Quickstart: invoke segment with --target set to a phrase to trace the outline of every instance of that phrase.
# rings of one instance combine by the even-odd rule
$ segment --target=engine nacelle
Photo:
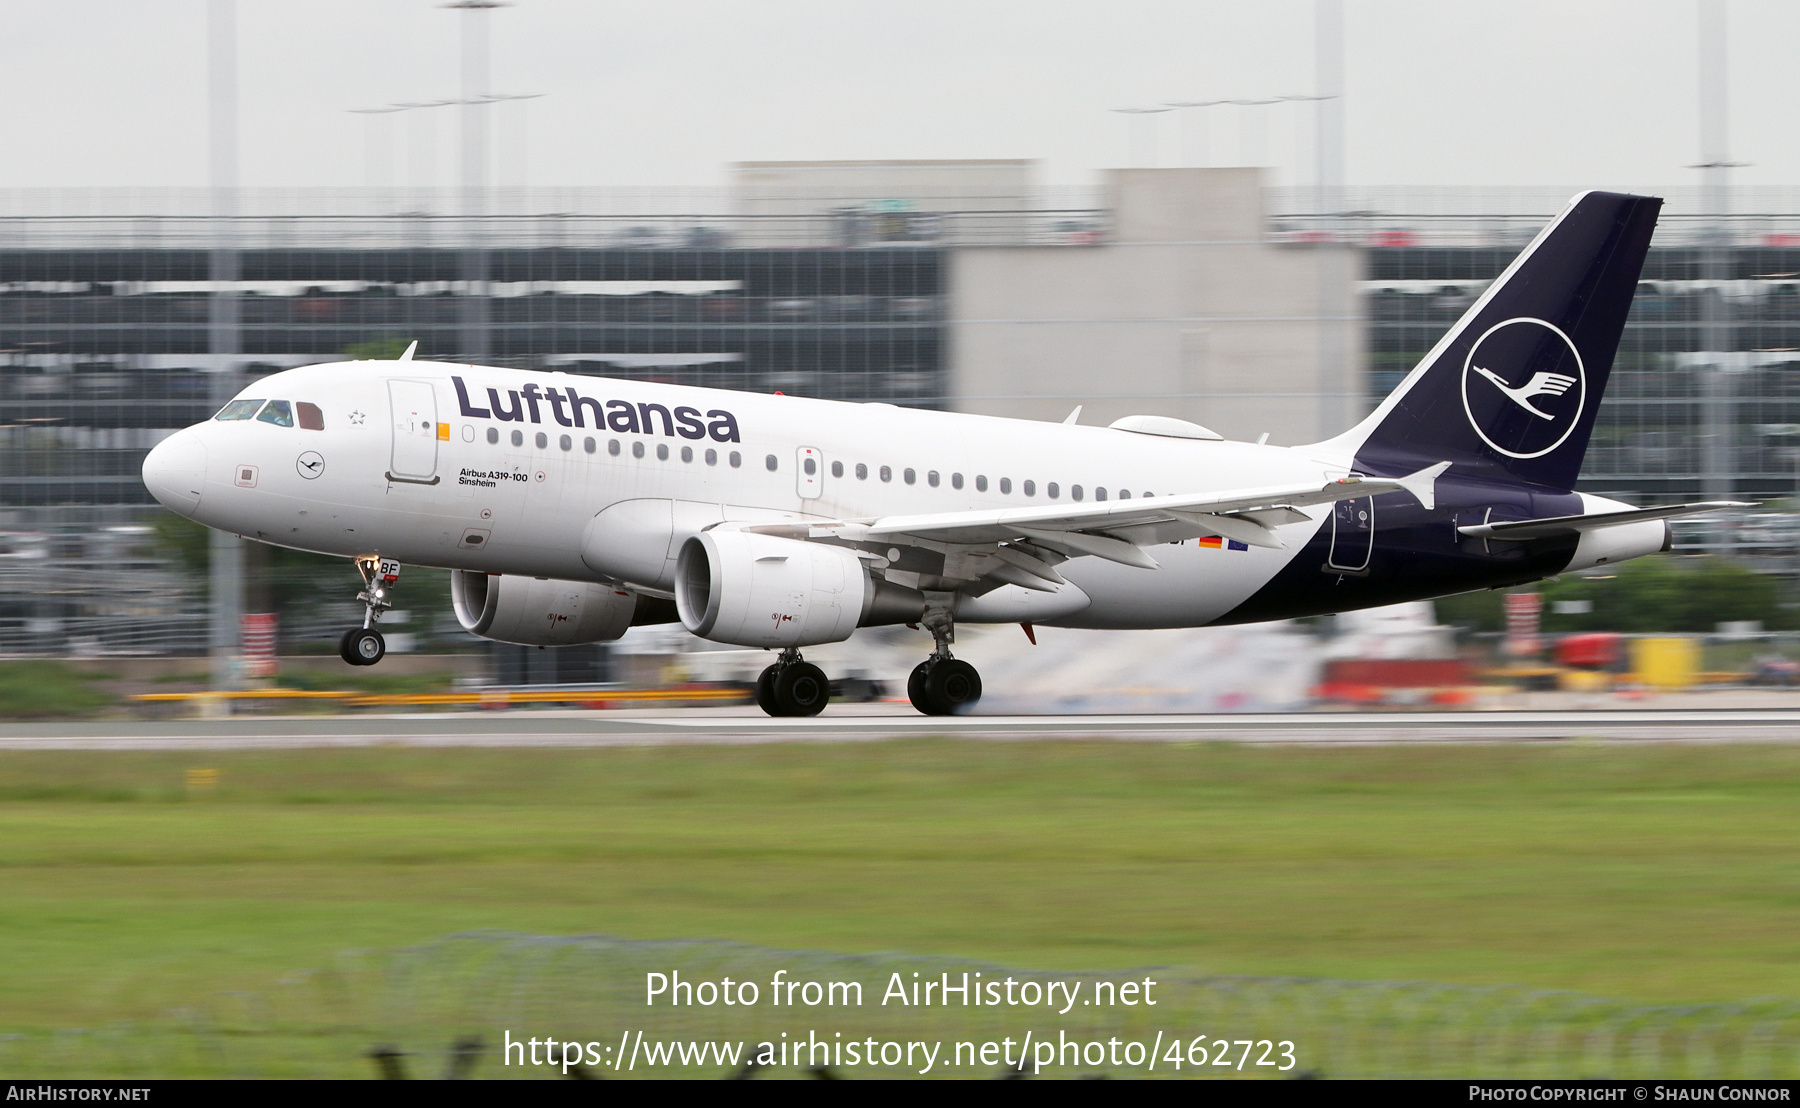
[[[748,647],[795,647],[843,641],[861,624],[915,620],[924,612],[923,596],[914,591],[873,579],[856,554],[849,549],[744,531],[715,529],[687,539],[679,553],[674,592],[682,623],[692,633],[710,640]]]
[[[1620,562],[1650,554],[1669,550],[1672,545],[1672,534],[1668,521],[1654,519],[1592,529],[1581,532],[1576,550],[1563,572],[1572,572]],[[1581,494],[1584,513],[1599,514],[1630,509],[1631,505],[1590,494]]]
[[[637,594],[602,584],[486,574],[478,571],[458,570],[452,572],[452,598],[456,616],[464,629],[486,639],[531,646],[575,645],[618,639],[632,624],[640,602]]]

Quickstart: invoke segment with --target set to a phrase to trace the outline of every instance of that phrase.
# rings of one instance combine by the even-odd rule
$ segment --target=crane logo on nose
[[[324,468],[324,461],[321,455],[315,451],[306,451],[298,457],[296,467],[299,474],[302,478],[310,480],[315,479],[322,475]]]
[[[1580,350],[1562,329],[1542,319],[1518,317],[1492,325],[1471,347],[1464,364],[1461,387],[1464,410],[1472,428],[1487,446],[1512,459],[1530,459],[1547,455],[1566,442],[1579,423],[1585,405],[1586,377]]]

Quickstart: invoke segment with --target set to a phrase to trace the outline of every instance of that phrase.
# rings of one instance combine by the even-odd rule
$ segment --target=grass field
[[[388,948],[466,929],[731,939],[779,947],[953,954],[1036,968],[1103,969],[1166,964],[1210,972],[1528,984],[1655,1002],[1800,995],[1800,749],[1762,746],[1627,748],[1578,743],[1500,747],[1316,750],[1201,745],[915,741],[866,744],[566,751],[398,750],[0,754],[0,1032],[141,1019],[325,962],[346,948]],[[218,769],[218,785],[188,787],[189,769]]]

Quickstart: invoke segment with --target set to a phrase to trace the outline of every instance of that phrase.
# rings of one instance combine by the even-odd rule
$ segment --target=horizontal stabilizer
[[[1595,529],[1652,520],[1666,519],[1724,509],[1755,507],[1753,503],[1720,501],[1658,507],[1520,521],[1508,521],[1458,527],[1459,534],[1473,537],[1517,541],[1577,533]]]

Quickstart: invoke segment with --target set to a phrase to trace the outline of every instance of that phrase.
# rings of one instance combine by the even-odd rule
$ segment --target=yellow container
[[[1592,692],[1604,691],[1610,688],[1612,677],[1610,673],[1594,671],[1569,669],[1562,672],[1559,676],[1559,686],[1563,691]]]
[[[1663,688],[1687,688],[1698,680],[1701,660],[1700,642],[1692,638],[1663,637],[1635,639],[1630,643],[1634,675],[1644,685]]]

